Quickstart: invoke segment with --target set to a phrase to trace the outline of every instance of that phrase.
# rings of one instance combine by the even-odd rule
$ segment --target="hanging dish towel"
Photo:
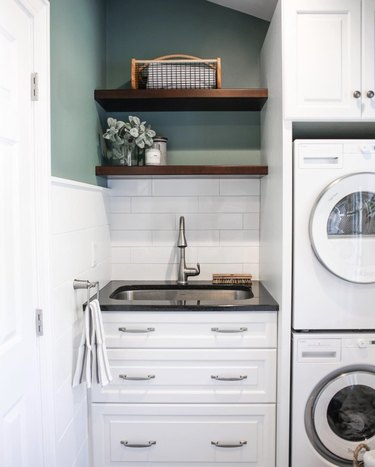
[[[87,388],[96,383],[105,386],[112,380],[104,338],[104,332],[100,307],[98,300],[96,299],[87,304],[85,310],[84,323],[79,347],[75,372],[73,379],[73,388],[86,381]]]

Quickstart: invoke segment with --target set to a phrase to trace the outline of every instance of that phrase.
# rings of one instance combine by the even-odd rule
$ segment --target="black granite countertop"
[[[133,311],[165,311],[165,312],[178,311],[278,311],[278,304],[260,282],[254,281],[251,287],[240,285],[214,285],[208,281],[191,281],[188,286],[179,286],[173,281],[112,281],[100,290],[99,298],[101,311]],[[150,286],[156,289],[161,289],[166,287],[186,289],[185,290],[191,289],[223,287],[240,289],[249,294],[250,298],[231,300],[225,300],[225,304],[219,301],[197,300],[131,300],[117,299],[113,298],[113,294],[118,289],[123,290],[143,290]]]

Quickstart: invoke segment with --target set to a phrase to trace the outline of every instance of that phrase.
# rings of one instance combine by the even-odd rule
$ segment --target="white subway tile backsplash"
[[[192,246],[210,245],[213,246],[219,244],[219,230],[189,230],[187,235],[188,237],[188,250]],[[178,233],[177,229],[174,231],[156,231],[152,233],[153,241],[153,245],[163,245],[168,244],[177,247]]]
[[[259,263],[245,264],[247,263],[243,264],[243,273],[246,274],[251,274],[253,278],[253,280],[259,280]]]
[[[152,179],[152,192],[153,196],[169,196],[173,197],[188,196],[200,196],[219,195],[219,179],[199,178],[169,178],[167,179]]]
[[[177,280],[177,264],[134,264],[130,265],[124,264],[112,264],[112,280],[130,280],[128,281],[137,280]]]
[[[113,213],[127,213],[131,212],[131,198],[122,196],[116,197],[118,196],[113,196],[111,197],[110,206],[110,212]]]
[[[209,213],[205,214],[201,213],[194,214],[185,214],[186,227],[186,231],[195,230],[213,230],[236,229],[243,229],[243,215],[240,213],[233,214],[229,213]],[[178,216],[176,216],[176,228],[178,224]]]
[[[112,260],[112,264],[131,263],[131,254],[132,250],[130,248],[122,247],[114,247],[113,245],[112,250],[112,256],[111,254]]]
[[[219,213],[238,213],[255,212],[259,212],[259,197],[255,196],[220,196],[216,197],[199,197],[199,212],[208,213],[212,212]]]
[[[111,211],[110,218],[112,249],[112,279],[137,280],[176,280],[179,251],[177,245],[180,215],[185,216],[187,244],[186,261],[188,265],[194,265],[199,261],[201,265],[201,275],[190,280],[212,280],[212,274],[217,272],[242,273],[246,263],[258,272],[260,189],[260,183],[258,179],[225,178],[166,178],[118,180],[111,180]]]
[[[259,230],[260,222],[260,218],[259,213],[245,213],[243,217],[244,217],[244,229],[247,230]]]
[[[176,223],[174,214],[143,214],[133,213],[129,214],[125,213],[114,213],[110,215],[111,223],[111,230],[149,230],[151,231],[156,230],[174,230]]]
[[[238,178],[220,178],[220,196],[260,196],[260,179]]]
[[[229,247],[225,246],[221,246],[219,247],[212,247],[198,248],[198,261],[202,263],[219,263],[228,264],[236,263],[241,264],[245,262],[250,263],[259,261],[258,247],[249,247],[239,246],[241,247],[233,246]]]
[[[250,246],[259,247],[259,230],[221,230],[220,233],[220,245],[227,246]]]
[[[151,230],[111,230],[111,237],[112,245],[136,246],[143,245],[148,245],[152,243],[152,239],[153,233]],[[171,232],[165,232],[169,234]]]
[[[108,186],[111,190],[111,196],[150,196],[152,187],[152,180],[148,178],[143,179],[141,178],[131,179],[130,178],[123,180],[109,180]]]
[[[170,264],[177,263],[179,259],[179,250],[175,245],[167,247],[155,246],[143,248],[133,248],[131,252],[131,263],[146,264],[150,263],[155,264]],[[186,251],[186,262],[197,262],[197,248],[188,248]]]
[[[164,197],[144,197],[132,198],[131,203],[132,212],[137,213],[169,213],[192,212],[198,212],[198,197],[170,197],[166,196]]]
[[[168,231],[164,231],[156,230],[152,232],[152,245],[156,246],[158,245],[162,246],[169,245],[177,247],[178,232],[176,228],[175,230]],[[191,244],[190,240],[189,242],[189,246]]]

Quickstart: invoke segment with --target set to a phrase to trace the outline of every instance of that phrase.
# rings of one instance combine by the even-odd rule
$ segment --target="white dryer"
[[[293,338],[293,352],[291,416],[291,467],[351,466],[355,448],[361,443],[366,443],[371,449],[375,449],[375,334],[363,333],[352,333],[336,335],[329,333],[294,333]]]
[[[375,330],[375,140],[296,140],[294,144],[293,229],[293,329],[300,330]]]

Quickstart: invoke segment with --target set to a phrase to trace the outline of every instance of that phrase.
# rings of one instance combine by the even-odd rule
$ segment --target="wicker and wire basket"
[[[202,59],[194,56],[180,54],[163,56],[150,60],[142,60],[132,59],[132,66],[131,85],[132,89],[210,89],[221,88],[221,59]]]

